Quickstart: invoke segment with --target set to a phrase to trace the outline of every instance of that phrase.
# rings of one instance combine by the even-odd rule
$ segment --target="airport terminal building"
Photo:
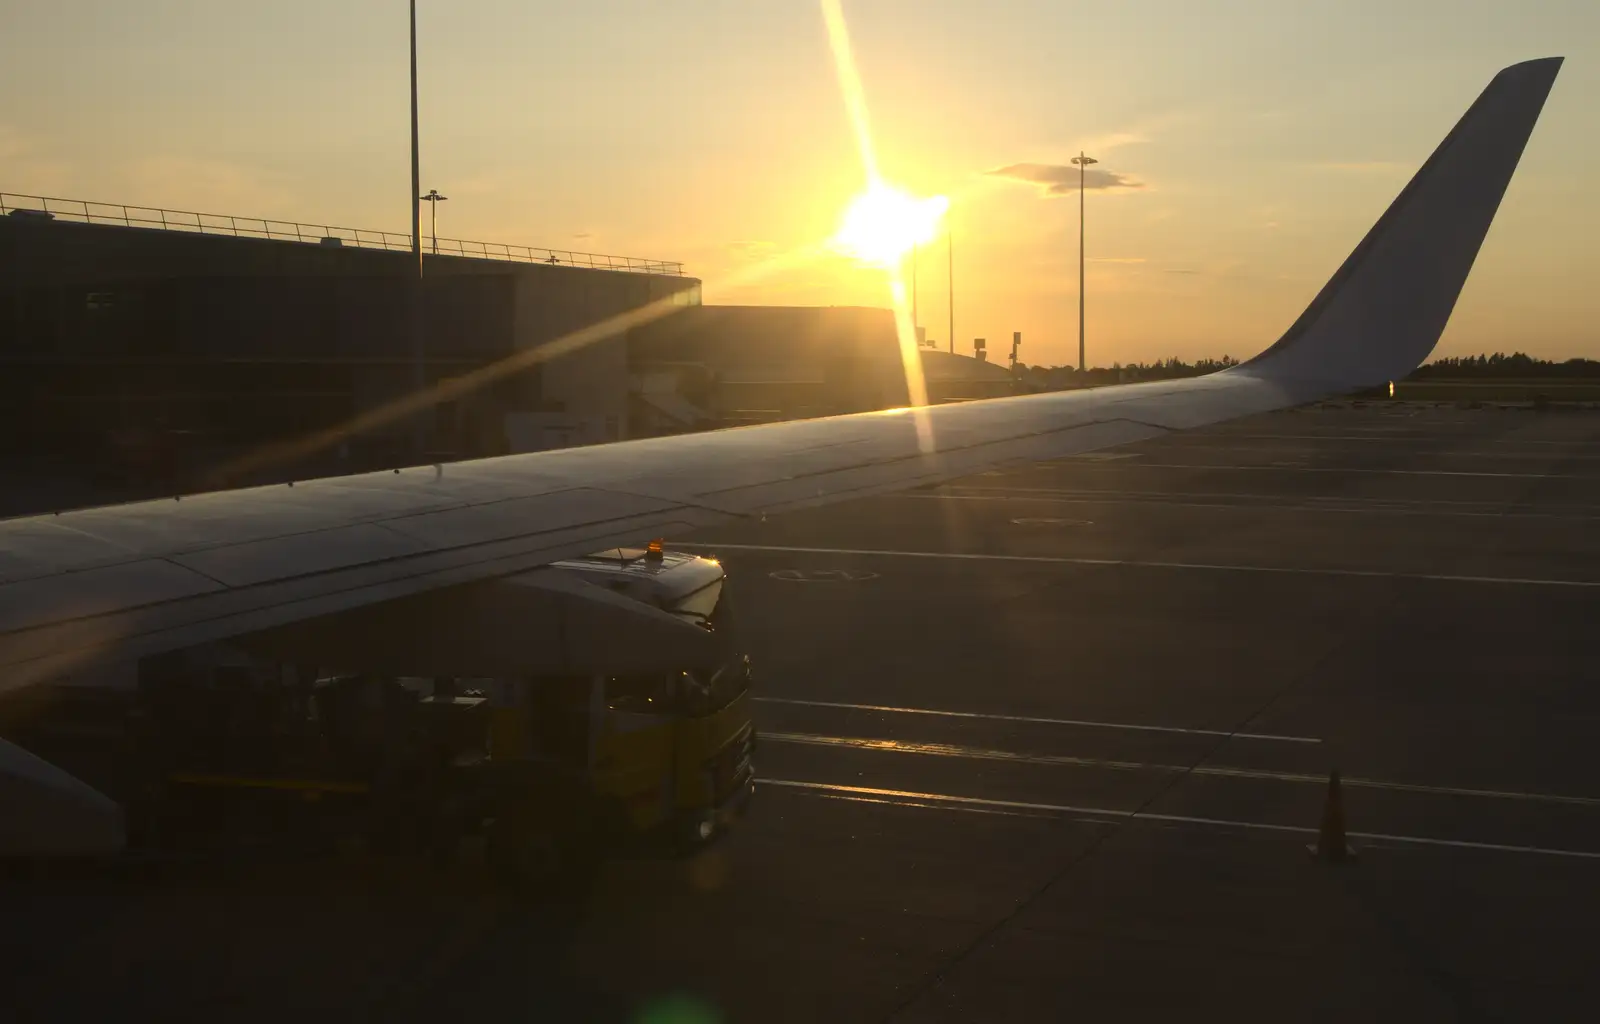
[[[414,269],[407,238],[399,245],[314,231],[304,240],[254,233],[239,235],[79,222],[14,210],[0,220],[0,438],[8,444],[86,453],[117,437],[138,446],[135,434],[183,438],[190,448],[248,446],[334,427],[413,390],[417,372],[410,307]],[[616,270],[574,264],[578,255],[534,252],[533,258],[426,254],[421,302],[423,382],[431,385],[548,342],[582,327],[661,300],[697,303],[699,283],[671,263],[632,261]],[[627,396],[606,394],[595,382],[626,380],[625,356],[619,344],[588,346],[506,377],[458,402],[438,407],[429,425],[430,449],[456,457],[624,437]],[[401,456],[414,428],[393,422],[351,438],[343,457],[359,465]]]
[[[893,316],[889,310],[845,307],[718,307],[701,305],[701,286],[679,263],[447,240],[423,256],[422,288],[416,289],[409,235],[0,195],[0,454],[9,461],[45,456],[120,484],[184,487],[241,453],[334,431],[340,437],[264,472],[225,482],[332,474],[419,461],[460,459],[901,405],[908,399]],[[526,364],[423,411],[418,420],[395,417],[341,429],[415,391],[506,361]],[[974,369],[929,367],[935,397],[985,397],[1010,390],[1009,373],[959,356],[933,355]],[[534,361],[514,358],[613,317],[620,330]]]

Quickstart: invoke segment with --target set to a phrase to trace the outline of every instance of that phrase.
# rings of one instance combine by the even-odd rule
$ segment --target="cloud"
[[[1118,132],[1088,140],[1084,145],[1084,150],[1088,152],[1104,153],[1121,147],[1148,143],[1151,139],[1147,135],[1137,132]]]
[[[18,192],[51,196],[71,195],[76,186],[75,166],[51,152],[46,140],[37,139],[5,124],[0,124],[0,164],[5,165],[5,186]]]
[[[124,186],[138,202],[158,207],[222,214],[287,217],[296,215],[297,196],[291,181],[285,176],[226,161],[172,154],[153,156],[135,160],[122,176]]]
[[[451,176],[448,189],[442,189],[448,196],[500,198],[525,186],[525,174],[517,169],[502,167],[489,169],[465,176]]]
[[[1409,165],[1396,161],[1357,161],[1339,162],[1319,162],[1315,166],[1321,169],[1357,173],[1372,173],[1391,174],[1402,173],[1409,169]]]
[[[986,172],[989,175],[1043,186],[1045,196],[1073,195],[1079,188],[1080,170],[1077,166],[1033,163],[1017,163]],[[1144,188],[1144,184],[1121,174],[1090,166],[1083,174],[1083,187],[1087,190],[1128,190]]]
[[[758,259],[767,258],[777,251],[778,246],[776,242],[764,240],[738,240],[727,243],[727,248],[735,258],[744,259]]]
[[[29,140],[25,139],[21,133],[8,125],[0,124],[0,159],[9,160],[18,159],[29,154],[31,147]]]
[[[1233,258],[1232,260],[1221,260],[1196,266],[1171,266],[1161,268],[1161,273],[1174,275],[1219,277],[1236,279],[1243,278],[1255,278],[1259,276],[1248,271],[1247,263]]]

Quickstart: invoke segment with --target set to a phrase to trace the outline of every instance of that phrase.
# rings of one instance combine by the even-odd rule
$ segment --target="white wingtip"
[[[1269,349],[1236,370],[1268,378],[1313,394],[1351,390],[1405,377],[1430,354],[1443,331],[1564,59],[1553,57],[1521,62],[1500,71],[1288,331]]]

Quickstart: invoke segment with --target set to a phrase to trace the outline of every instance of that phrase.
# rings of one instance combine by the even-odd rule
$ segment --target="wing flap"
[[[388,529],[424,544],[436,547],[455,547],[509,539],[526,535],[539,524],[552,522],[601,523],[664,511],[680,504],[668,499],[587,488],[581,488],[539,496],[483,503],[445,511],[411,516],[386,523]]]
[[[224,585],[190,569],[163,560],[146,560],[98,567],[0,586],[0,637],[53,622],[90,619],[136,604],[180,601],[223,591]]]

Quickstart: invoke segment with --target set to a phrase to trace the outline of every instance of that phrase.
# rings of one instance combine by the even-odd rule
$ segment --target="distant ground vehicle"
[[[755,744],[748,693],[751,679],[749,660],[735,645],[724,570],[717,562],[687,554],[624,549],[555,564],[611,591],[650,605],[726,637],[714,662],[690,666],[664,661],[651,670],[488,680],[492,709],[490,759],[500,763],[557,764],[586,776],[603,834],[616,841],[659,835],[681,848],[707,841],[741,811],[753,790],[752,756]]]
[[[482,835],[490,862],[516,879],[552,878],[612,850],[647,843],[680,850],[708,841],[742,811],[753,789],[749,661],[735,643],[725,572],[717,561],[651,548],[602,552],[535,571],[562,579],[562,633],[588,628],[605,642],[565,652],[571,671],[458,675],[405,676],[341,664],[340,671],[303,667],[226,647],[199,648],[144,661],[122,717],[139,783],[126,793],[132,830],[147,845],[160,846],[238,830],[273,839],[361,835],[377,845],[451,856],[463,837]],[[701,640],[654,649],[648,638],[663,624]],[[81,705],[107,722],[106,701],[99,695]]]

